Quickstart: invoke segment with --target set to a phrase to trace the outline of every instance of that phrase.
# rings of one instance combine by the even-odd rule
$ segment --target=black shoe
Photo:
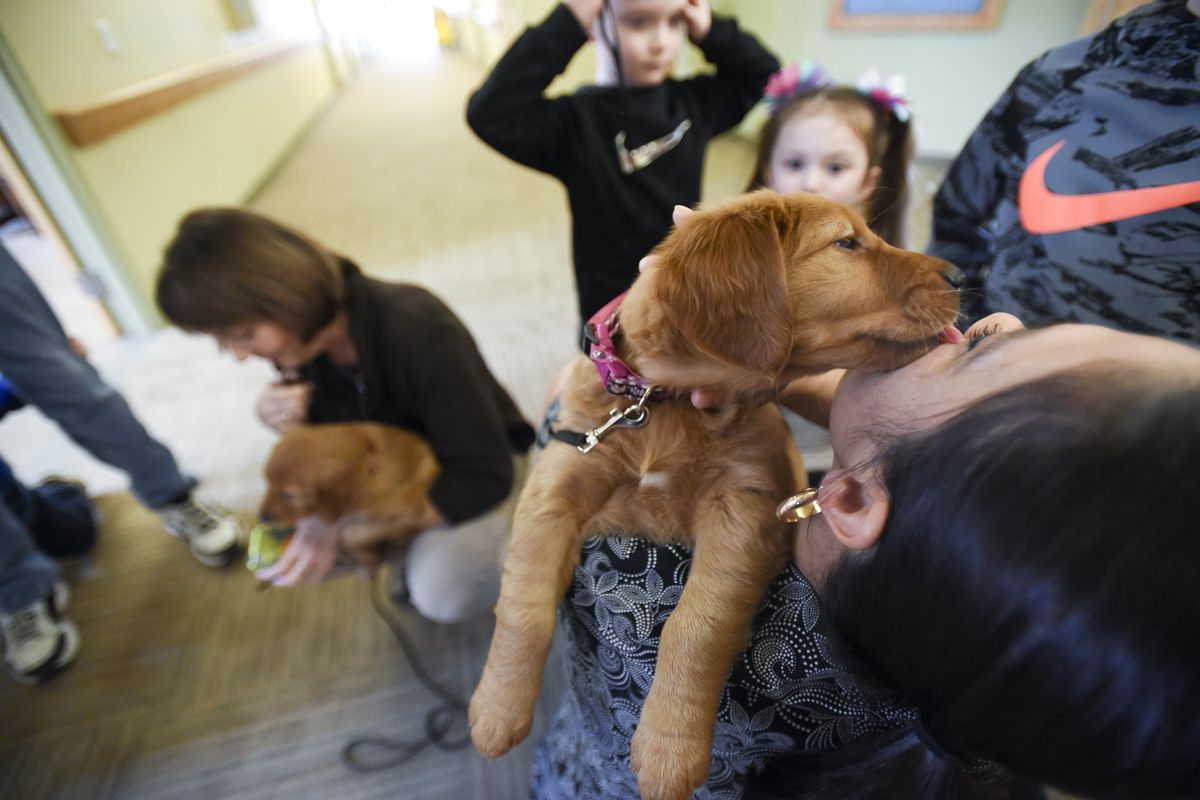
[[[34,543],[38,550],[54,558],[69,558],[85,554],[93,548],[97,540],[98,531],[95,510],[81,481],[66,478],[50,477],[30,491],[32,510],[29,528]]]

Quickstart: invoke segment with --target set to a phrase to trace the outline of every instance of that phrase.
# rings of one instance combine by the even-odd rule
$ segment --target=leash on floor
[[[425,738],[405,742],[381,736],[362,736],[346,741],[341,752],[341,760],[351,771],[370,772],[394,767],[405,763],[430,746],[447,751],[459,750],[471,744],[469,732],[457,740],[448,738],[459,716],[466,727],[467,703],[432,678],[419,657],[416,647],[405,632],[402,619],[386,596],[384,570],[377,570],[371,581],[369,593],[373,607],[388,626],[408,661],[412,671],[429,692],[441,699],[442,703],[433,707],[425,714]]]

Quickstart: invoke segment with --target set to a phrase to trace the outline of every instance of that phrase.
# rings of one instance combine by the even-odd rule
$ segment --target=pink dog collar
[[[617,356],[613,338],[619,327],[619,305],[628,292],[623,292],[598,311],[585,325],[584,334],[588,356],[596,366],[601,380],[608,393],[619,396],[628,396],[640,399],[649,391],[651,400],[659,401],[671,398],[674,393],[658,387],[654,387],[634,371]]]

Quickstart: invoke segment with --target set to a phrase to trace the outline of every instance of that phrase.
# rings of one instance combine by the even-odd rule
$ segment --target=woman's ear
[[[878,186],[882,173],[882,168],[878,165],[869,168],[864,178],[864,180],[856,199],[857,203],[865,203],[872,195]]]
[[[887,493],[874,471],[867,473],[836,469],[829,472],[822,483],[818,495],[823,517],[840,544],[852,551],[864,550],[875,544],[882,534],[888,518],[890,505]]]

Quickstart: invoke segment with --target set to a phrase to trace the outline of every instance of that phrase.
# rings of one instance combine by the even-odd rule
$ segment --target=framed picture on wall
[[[831,0],[830,27],[834,29],[885,30],[905,29],[920,30],[962,30],[991,28],[1000,16],[1003,0]]]

